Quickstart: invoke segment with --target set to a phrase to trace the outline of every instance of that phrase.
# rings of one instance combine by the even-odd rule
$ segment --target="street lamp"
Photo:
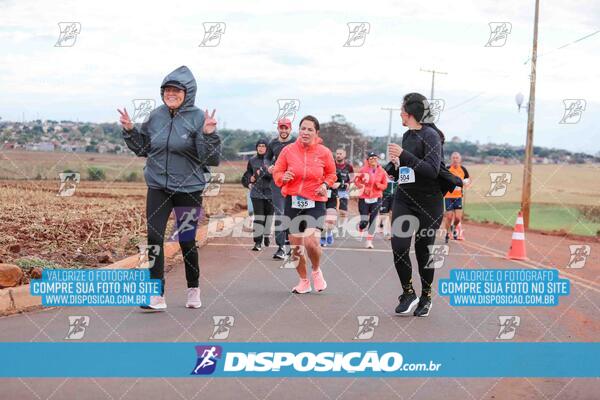
[[[516,94],[515,99],[516,103],[518,107],[519,113],[522,106],[524,99],[524,95],[520,92]]]

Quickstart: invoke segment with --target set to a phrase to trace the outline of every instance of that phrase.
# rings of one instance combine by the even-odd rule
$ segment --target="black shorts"
[[[462,198],[458,197],[460,198],[445,198],[445,207],[446,211],[461,210],[462,210]]]
[[[327,201],[325,204],[326,209],[337,209],[337,200],[338,198],[336,194],[334,193],[332,193],[332,195]]]
[[[387,195],[383,197],[382,203],[380,209],[380,213],[383,214],[389,213],[392,209],[394,196],[392,195]]]
[[[348,198],[340,198],[339,201],[339,210],[346,211],[348,211]]]
[[[315,207],[306,209],[300,209],[292,208],[292,196],[286,196],[285,201],[285,209],[284,213],[286,217],[289,231],[290,234],[294,234],[303,233],[308,228],[315,228],[323,231],[323,227],[326,211],[326,202],[315,201]]]

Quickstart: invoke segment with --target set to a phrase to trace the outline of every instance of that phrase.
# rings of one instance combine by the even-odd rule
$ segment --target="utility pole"
[[[354,161],[354,143],[355,137],[351,137],[350,140],[351,141],[350,148],[350,163],[352,164]]]
[[[393,111],[400,111],[401,109],[402,108],[382,107],[381,110],[388,111],[389,111],[389,117],[388,134],[388,138],[387,142],[388,146],[391,142],[392,128],[392,121]]]
[[[529,228],[530,215],[531,193],[532,158],[533,152],[533,141],[534,119],[535,99],[536,77],[537,50],[538,34],[539,0],[535,0],[535,6],[534,29],[531,64],[530,89],[529,100],[526,145],[525,150],[524,171],[521,208],[522,208],[525,229]]]
[[[421,68],[420,71],[430,73],[432,74],[431,91],[430,100],[433,100],[434,98],[434,94],[435,76],[436,74],[440,74],[447,75],[447,72],[438,71],[434,70],[426,70]]]

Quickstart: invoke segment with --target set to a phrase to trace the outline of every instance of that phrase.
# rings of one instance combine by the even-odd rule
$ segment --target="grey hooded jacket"
[[[218,166],[220,161],[221,142],[217,133],[203,134],[204,112],[194,106],[195,97],[197,88],[195,79],[191,71],[185,66],[181,66],[166,76],[161,85],[161,100],[165,85],[169,82],[181,85],[186,88],[184,100],[181,107],[172,113],[164,103],[152,111],[139,130],[135,127],[130,131],[123,130],[123,137],[126,144],[136,155],[147,158],[144,173],[145,180],[148,187],[156,189],[162,189],[171,192],[180,192],[189,193],[203,190],[206,184],[206,178],[207,166]]]

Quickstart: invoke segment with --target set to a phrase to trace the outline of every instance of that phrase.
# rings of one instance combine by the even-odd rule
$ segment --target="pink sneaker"
[[[187,298],[186,307],[189,308],[201,308],[200,289],[198,288],[188,288],[187,291]]]
[[[294,293],[301,294],[310,293],[312,290],[309,279],[300,279],[298,285],[293,288],[292,292]]]
[[[162,311],[166,310],[167,306],[164,296],[150,296],[150,304],[145,305],[141,305],[140,308],[147,310],[158,311]]]
[[[315,289],[318,292],[325,290],[327,288],[327,284],[325,280],[324,279],[323,274],[321,269],[312,272],[312,277]]]

